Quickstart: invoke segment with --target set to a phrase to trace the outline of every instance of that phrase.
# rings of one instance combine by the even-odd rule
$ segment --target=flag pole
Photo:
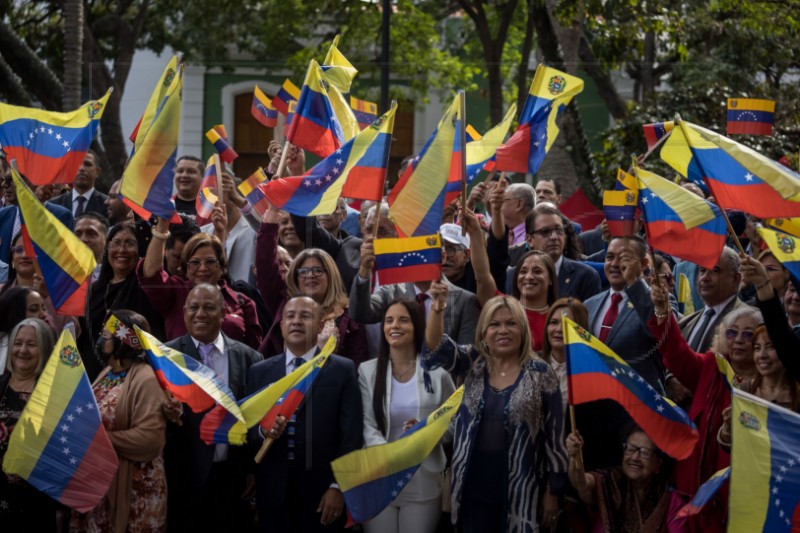
[[[382,196],[378,201],[376,205],[376,214],[373,229],[373,241],[377,236],[380,221],[381,209],[383,198]],[[386,190],[386,186],[388,171],[388,164],[390,156],[391,150],[391,143],[390,148],[387,152],[386,159],[384,162],[384,177],[383,192],[385,196]],[[397,106],[397,100],[392,100],[390,108],[391,109]],[[392,141],[390,137],[390,144]]]
[[[461,161],[461,219],[465,219],[466,207],[466,186],[467,170],[466,137],[466,101],[465,92],[462,88],[458,93],[461,100],[460,103],[461,125],[460,131]],[[466,227],[462,225],[462,236],[466,234]]]
[[[278,168],[276,172],[271,179],[280,178],[283,172],[285,168],[288,151],[290,144],[288,137],[284,144],[282,151],[281,157]]]
[[[273,437],[267,436],[261,446],[254,459],[256,464],[260,464],[266,454],[270,448],[274,441]]]
[[[569,410],[571,426],[571,432],[575,434],[577,430],[576,425],[576,418],[575,414],[574,405],[570,404],[569,406]],[[583,464],[582,453],[582,449],[575,459],[577,467],[582,469],[584,468]]]
[[[224,190],[222,184],[222,175],[223,169],[221,164],[221,160],[218,152],[215,152],[213,156],[215,166],[217,170],[217,194],[220,207],[224,204]]]

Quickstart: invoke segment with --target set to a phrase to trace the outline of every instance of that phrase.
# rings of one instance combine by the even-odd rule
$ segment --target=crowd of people
[[[71,188],[35,187],[40,201],[90,248],[97,262],[83,317],[57,314],[44,282],[22,241],[15,189],[4,160],[0,226],[0,461],[61,328],[74,324],[82,359],[120,467],[107,494],[94,510],[82,514],[61,506],[17,477],[0,474],[0,531],[339,531],[348,522],[345,501],[330,467],[331,461],[357,449],[395,441],[464,385],[463,400],[449,431],[387,508],[361,527],[368,532],[608,531],[612,532],[725,531],[728,493],[723,489],[697,516],[676,520],[676,512],[714,472],[731,464],[730,385],[796,411],[800,405],[800,340],[795,334],[800,318],[796,281],[770,252],[763,250],[750,218],[742,229],[747,255],[726,246],[713,269],[651,250],[644,236],[611,237],[606,224],[584,229],[560,212],[560,180],[539,176],[535,186],[495,177],[474,186],[465,205],[446,206],[442,223],[442,277],[436,279],[384,286],[375,272],[375,239],[398,236],[385,203],[339,201],[333,214],[305,219],[270,207],[259,217],[237,190],[237,178],[223,174],[224,199],[206,220],[197,215],[196,200],[205,165],[198,157],[182,156],[176,164],[174,201],[182,223],[139,219],[118,197],[119,181],[105,195],[94,187],[102,169],[96,154],[88,152]],[[203,413],[196,413],[162,390],[140,347],[113,335],[105,325],[111,316],[130,329],[136,326],[209,367],[240,400],[278,380],[313,358],[332,336],[336,348],[293,418],[248,432],[248,446],[207,445],[199,438]],[[564,315],[594,335],[613,350],[656,391],[684,407],[700,433],[691,456],[678,462],[665,455],[619,405],[608,400],[568,407]],[[677,305],[675,278],[685,274],[692,285],[692,314]],[[287,175],[302,175],[306,163],[301,149],[289,147]],[[267,437],[274,443],[259,465],[252,458]],[[734,372],[730,384],[719,370],[717,358],[725,358]],[[280,146],[270,146],[272,172],[280,156]]]

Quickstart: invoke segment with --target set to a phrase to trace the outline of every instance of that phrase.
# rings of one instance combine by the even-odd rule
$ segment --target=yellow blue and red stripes
[[[648,171],[636,167],[635,172],[638,179],[639,191],[639,206],[643,213],[648,240],[655,248],[710,269],[716,265],[725,242],[727,227],[721,212],[718,207],[674,183]]]
[[[796,278],[800,278],[800,238],[784,232],[761,227],[757,227],[757,231],[764,242],[766,242],[770,250],[778,261]]]
[[[452,419],[461,405],[464,390],[462,385],[440,407],[426,418],[420,421],[407,431],[396,441],[355,451],[334,460],[331,464],[335,478],[344,496],[350,523],[366,522],[377,515],[393,501],[411,479],[418,468],[440,441]]]
[[[202,178],[196,201],[196,209],[198,218],[209,219],[213,209],[219,198],[214,193],[218,187],[218,175],[214,155],[208,160],[203,178]]]
[[[208,140],[212,143],[220,158],[225,163],[231,164],[238,156],[229,143],[225,126],[220,124],[213,127],[205,134]]]
[[[685,459],[691,454],[698,439],[698,431],[686,413],[670,400],[660,395],[623,360],[587,331],[564,315],[563,326],[566,354],[568,393],[570,406],[602,399],[610,399],[620,404],[661,450],[677,459]]]
[[[370,125],[377,117],[377,112],[378,108],[376,103],[364,100],[361,100],[351,96],[350,101],[350,105],[357,120],[359,126],[362,130]]]
[[[95,136],[111,90],[98,100],[88,102],[78,109],[67,113],[45,111],[41,109],[27,108],[0,103],[0,145],[8,160],[15,159],[19,171],[37,185],[61,183],[72,183]]]
[[[603,192],[603,210],[605,215],[609,230],[612,236],[632,236],[634,231],[635,215],[638,194],[637,190],[607,190]]]
[[[104,428],[96,401],[70,329],[64,329],[10,438],[2,467],[6,473],[18,475],[37,489],[63,504],[80,512],[87,512],[96,506],[107,492],[118,467],[118,459]]]
[[[301,90],[287,78],[283,83],[272,102],[273,106],[282,114],[286,117],[288,115],[290,102],[299,100]]]
[[[689,503],[680,509],[675,515],[675,519],[686,518],[700,513],[705,505],[710,501],[723,485],[730,477],[730,467],[727,467],[713,474],[708,480],[699,487],[697,492]]]
[[[728,98],[727,103],[727,134],[772,135],[775,107],[775,100],[743,98]]]
[[[273,105],[272,100],[264,94],[257,84],[254,89],[253,101],[251,105],[251,114],[256,120],[264,126],[274,128],[277,124],[278,111]]]
[[[302,176],[276,179],[260,186],[271,203],[277,207],[299,216],[314,216],[333,213],[340,196],[363,199],[377,200],[382,197],[396,109],[394,104],[391,109],[370,127],[364,130],[316,165]]]
[[[239,191],[245,198],[253,210],[261,217],[268,208],[268,200],[259,186],[267,181],[268,178],[263,169],[260,167],[238,186]]]
[[[305,80],[298,99],[295,114],[287,134],[287,139],[294,145],[307,150],[321,157],[327,157],[341,146],[344,141],[344,134],[336,118],[325,88],[322,83],[320,66],[316,61],[310,60]]]
[[[674,127],[674,121],[668,121],[666,122],[661,122],[645,124],[642,126],[648,150],[652,148],[655,144],[670,132],[671,132]]]
[[[428,236],[378,239],[374,240],[375,260],[375,270],[381,285],[400,283],[438,280],[441,274],[442,268],[442,247],[439,233]]]
[[[536,173],[560,131],[555,122],[574,96],[583,91],[584,83],[581,79],[540,64],[537,69],[519,120],[519,126],[510,139],[502,146],[497,149],[497,157],[496,168],[499,170],[528,173]]]
[[[23,236],[28,255],[35,256],[54,308],[60,314],[75,316],[85,315],[85,304],[92,273],[96,265],[94,255],[88,247],[43,206],[13,168],[12,175],[16,188],[21,217]]]

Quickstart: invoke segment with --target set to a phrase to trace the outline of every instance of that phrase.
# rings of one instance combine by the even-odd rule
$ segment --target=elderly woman
[[[399,299],[389,304],[384,315],[379,357],[365,362],[359,367],[359,381],[364,409],[364,439],[367,446],[374,446],[397,440],[407,429],[428,416],[450,397],[455,389],[450,375],[441,368],[431,371],[424,370],[419,363],[425,332],[424,310],[415,300]],[[408,484],[384,511],[364,525],[366,533],[387,533],[409,531],[424,533],[436,531],[441,512],[442,473],[447,463],[441,445],[437,445]]]
[[[690,456],[676,463],[675,474],[675,488],[686,496],[693,496],[700,485],[714,473],[730,465],[730,457],[717,443],[716,436],[722,422],[722,412],[731,402],[730,385],[747,391],[756,373],[753,357],[753,338],[755,329],[763,322],[759,310],[749,307],[737,309],[725,316],[716,341],[716,350],[700,353],[694,352],[683,337],[669,305],[668,295],[664,284],[656,284],[651,289],[651,296],[654,306],[654,315],[648,325],[654,337],[664,341],[660,349],[664,364],[693,394],[688,414],[697,427],[700,435],[698,443]],[[727,518],[727,500],[718,493],[715,504],[705,506],[699,515],[690,517],[688,525],[692,531],[724,531]],[[720,369],[717,357],[722,357],[734,372],[729,384]]]
[[[134,332],[134,325],[149,333],[150,328],[146,319],[137,313],[126,310],[116,310],[112,320],[101,332],[95,347],[98,357],[108,363],[93,385],[103,423],[119,460],[119,468],[106,496],[93,510],[83,514],[73,512],[70,527],[71,531],[140,532],[166,531],[167,489],[162,451],[165,441],[166,421],[163,409],[166,402],[165,394],[158,384],[154,371],[144,360],[144,353]]]
[[[196,284],[207,283],[219,286],[224,298],[225,310],[222,331],[232,339],[242,342],[255,349],[259,347],[263,337],[255,305],[250,298],[231,289],[227,282],[227,260],[222,241],[215,236],[202,233],[195,235],[186,242],[181,255],[181,269],[186,277],[171,276],[164,269],[164,247],[168,234],[169,220],[159,218],[145,257],[137,266],[137,276],[142,287],[152,303],[160,310],[165,321],[167,341],[187,333],[182,310],[189,292]],[[221,235],[224,242],[227,219],[222,208],[215,206],[212,216],[216,235]]]
[[[474,345],[459,346],[443,333],[447,286],[435,281],[430,288],[433,302],[426,330],[426,345],[433,348],[424,350],[423,368],[430,369],[441,367],[450,372],[454,379],[464,378],[464,399],[455,418],[452,490],[452,518],[464,532],[507,531],[537,531],[540,526],[547,527],[554,525],[559,512],[557,498],[565,490],[567,463],[563,432],[562,402],[556,375],[547,363],[535,357],[531,349],[531,335],[524,309],[516,299],[504,296],[495,297],[486,303],[479,318]],[[541,520],[537,513],[539,502],[546,490]]]
[[[569,479],[583,501],[595,507],[596,515],[593,531],[628,533],[664,533],[678,530],[672,527],[672,519],[681,506],[681,500],[674,496],[667,483],[668,477],[665,466],[666,457],[639,426],[631,425],[625,432],[622,445],[623,455],[621,466],[586,473],[579,458],[584,444],[582,437],[576,432],[569,435],[566,442],[569,457]]]
[[[11,332],[9,339],[8,371],[0,377],[0,464],[7,450],[10,437],[33,390],[47,359],[52,351],[54,342],[51,328],[40,319],[28,318],[21,321]],[[6,502],[0,508],[0,531],[7,532],[42,531],[56,531],[55,503],[49,497],[38,491],[16,476],[9,477],[0,470],[0,502]]]
[[[258,285],[268,310],[274,316],[273,325],[268,332],[260,349],[265,358],[283,352],[284,348],[280,325],[283,306],[289,298],[299,295],[309,296],[322,307],[324,326],[318,338],[318,344],[321,348],[331,336],[337,337],[336,353],[353,360],[356,366],[369,358],[365,329],[357,322],[351,319],[348,311],[349,299],[336,263],[326,251],[314,248],[304,250],[298,253],[284,276],[282,276],[277,241],[281,213],[271,206],[265,213],[258,233],[256,251],[256,274]]]
[[[16,325],[26,318],[37,318],[44,321],[46,317],[43,298],[37,291],[26,287],[13,287],[3,293],[0,297],[0,375],[6,370],[8,350],[9,335]]]

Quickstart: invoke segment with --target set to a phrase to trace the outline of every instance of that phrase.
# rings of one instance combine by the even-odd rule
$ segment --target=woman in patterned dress
[[[70,527],[71,531],[123,532],[127,531],[132,533],[165,531],[167,506],[166,479],[162,454],[165,438],[166,421],[163,409],[167,397],[160,387],[152,369],[144,360],[144,354],[136,339],[133,326],[149,332],[149,325],[142,315],[126,310],[116,310],[113,315],[120,321],[114,332],[104,328],[95,346],[98,357],[107,360],[107,365],[93,385],[104,426],[119,459],[119,469],[105,497],[93,510],[85,514],[73,513]]]
[[[12,432],[32,392],[38,378],[53,347],[53,338],[50,326],[41,320],[32,318],[22,320],[11,332],[9,339],[8,371],[0,377],[0,464],[3,461]],[[16,476],[8,476],[0,470],[0,531],[7,533],[30,531],[56,531],[56,504],[47,496],[33,488],[28,483]]]

